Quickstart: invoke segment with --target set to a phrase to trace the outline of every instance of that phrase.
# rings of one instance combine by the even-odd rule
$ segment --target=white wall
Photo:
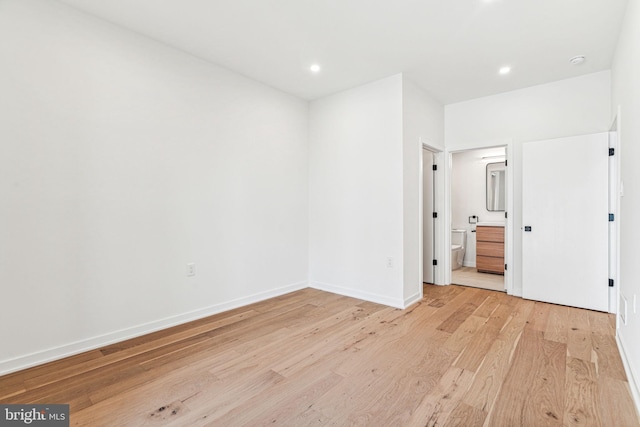
[[[510,293],[521,296],[521,235],[519,231],[522,227],[521,194],[522,185],[521,174],[521,142],[608,131],[610,127],[610,112],[611,76],[609,70],[574,78],[445,106],[445,143],[448,152],[507,144],[507,154],[512,175],[512,194],[513,212],[509,212],[508,223],[512,234],[513,260],[508,260],[511,286]],[[451,187],[447,183],[446,191]]]
[[[624,185],[624,195],[620,200],[619,224],[620,228],[620,266],[619,289],[620,295],[628,301],[627,324],[618,321],[618,339],[626,365],[630,383],[637,406],[640,410],[640,280],[637,265],[640,252],[640,225],[637,220],[640,215],[640,169],[637,164],[640,157],[640,91],[640,0],[629,0],[628,7],[614,59],[612,70],[613,94],[613,114],[620,108],[620,118],[619,136],[621,146],[618,151],[621,163],[621,180]],[[635,297],[637,302],[635,313],[632,306]]]
[[[426,92],[410,80],[403,76],[402,85],[403,143],[403,212],[404,296],[405,306],[416,301],[422,296],[422,243],[421,239],[422,231],[420,214],[422,200],[421,195],[422,187],[421,183],[422,143],[426,144],[435,149],[444,151],[444,107]],[[443,284],[443,279],[441,269],[436,269],[435,283]],[[441,235],[436,235],[436,244],[440,246],[444,244]],[[443,197],[443,187],[440,191],[436,191],[436,197]],[[436,180],[436,185],[443,185],[444,180]],[[436,251],[436,259],[441,251]],[[435,204],[441,206],[442,202]]]
[[[312,102],[310,113],[310,284],[317,288],[402,308],[420,299],[422,290],[421,257],[421,164],[422,142],[444,150],[444,108],[435,100],[403,75],[399,74]]]
[[[310,108],[310,144],[309,148],[310,202],[309,274],[311,285],[318,288],[399,307],[403,306],[403,204],[402,75],[393,76],[312,102]],[[388,258],[392,258],[393,267],[388,267]]]
[[[0,4],[0,282],[2,288],[0,373],[267,297],[307,286],[308,198],[307,103],[54,2],[42,0],[4,0]],[[195,261],[198,275],[187,279],[184,264]],[[366,197],[377,200],[378,188]]]
[[[512,139],[517,142],[558,138],[568,136],[608,131],[610,126],[610,71],[604,71],[578,77],[453,104],[445,105],[445,137],[447,148],[453,150],[479,147],[486,143]]]
[[[462,229],[467,231],[467,246],[465,252],[464,265],[470,267],[476,267],[476,225],[469,223],[469,217],[474,215],[484,222],[505,223],[504,212],[488,211],[486,201],[486,164],[491,163],[501,162],[505,159],[483,159],[482,156],[492,156],[504,154],[504,148],[492,148],[465,151],[452,154],[451,208],[451,229]]]

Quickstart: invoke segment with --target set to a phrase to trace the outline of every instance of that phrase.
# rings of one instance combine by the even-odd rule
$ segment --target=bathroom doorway
[[[506,163],[506,147],[493,147],[456,152],[451,155],[451,283],[499,291],[506,291],[505,281],[506,205],[506,186],[507,182]]]

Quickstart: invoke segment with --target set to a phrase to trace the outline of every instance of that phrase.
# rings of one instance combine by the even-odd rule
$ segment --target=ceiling
[[[222,66],[304,99],[314,99],[401,72],[445,104],[479,97],[609,69],[612,59],[627,0],[108,0],[59,0],[64,3]],[[577,55],[584,55],[588,58],[581,66],[572,65],[568,60]],[[498,75],[498,69],[507,64],[513,69],[508,75]],[[318,74],[310,73],[309,66],[317,62],[322,68]]]

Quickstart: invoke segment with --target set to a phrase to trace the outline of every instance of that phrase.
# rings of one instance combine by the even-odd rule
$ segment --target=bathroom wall
[[[483,156],[505,155],[505,147],[495,148],[474,150],[454,153],[452,154],[451,197],[452,221],[452,229],[462,229],[467,230],[467,247],[464,260],[464,266],[475,267],[475,247],[476,242],[475,225],[469,223],[469,216],[476,215],[480,221],[504,222],[504,212],[491,212],[486,209],[486,164],[504,161],[503,158],[482,159]]]

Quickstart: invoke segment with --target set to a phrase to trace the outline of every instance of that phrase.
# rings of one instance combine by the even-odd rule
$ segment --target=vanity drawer
[[[495,257],[503,259],[504,255],[504,247],[503,243],[494,242],[478,241],[476,245],[476,251],[479,256],[491,257]]]
[[[504,243],[504,227],[480,226],[476,227],[476,237],[477,241],[492,242],[497,242]]]
[[[504,258],[481,256],[476,256],[476,269],[481,272],[485,272],[503,274],[504,272]]]

